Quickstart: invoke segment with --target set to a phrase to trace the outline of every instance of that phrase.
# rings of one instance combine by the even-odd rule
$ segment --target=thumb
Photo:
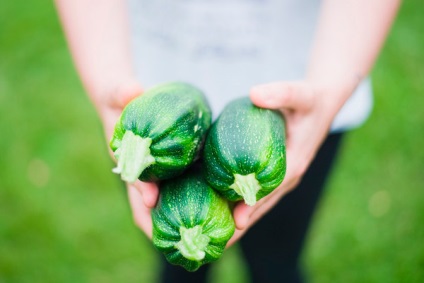
[[[156,183],[146,182],[137,181],[133,184],[129,186],[134,188],[138,190],[138,191],[142,196],[143,201],[145,206],[149,208],[154,208],[157,202],[159,195],[159,191],[158,187]]]
[[[246,228],[248,226],[250,218],[251,213],[254,211],[254,208],[245,204],[245,203],[241,201],[242,202],[238,202],[234,208],[233,213],[234,220],[237,228],[238,230],[242,230]]]
[[[255,106],[272,109],[277,109],[286,108],[296,110],[308,110],[312,105],[312,91],[308,85],[302,82],[275,82],[266,84],[254,86],[250,92],[250,97]]]
[[[139,82],[134,80],[131,80],[121,84],[115,89],[110,97],[110,103],[112,107],[122,109],[133,99],[143,93],[143,90]]]

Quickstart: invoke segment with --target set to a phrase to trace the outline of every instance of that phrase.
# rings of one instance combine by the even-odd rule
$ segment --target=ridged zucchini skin
[[[199,168],[191,168],[180,176],[170,180],[164,181],[160,184],[160,196],[156,207],[151,211],[153,226],[153,243],[156,248],[163,253],[167,260],[172,264],[179,265],[192,272],[196,270],[204,264],[217,260],[222,254],[227,242],[231,237],[235,230],[235,225],[228,202],[220,195],[208,185]],[[181,227],[189,229],[195,227],[200,227],[203,235],[210,239],[204,250],[204,259],[192,260],[186,258],[176,246],[182,239],[180,232]]]
[[[277,111],[255,107],[248,97],[235,100],[228,104],[211,128],[206,139],[204,151],[205,177],[209,184],[229,200],[236,201],[244,199],[231,187],[235,181],[234,174],[245,175],[253,174],[261,187],[256,194],[256,201],[271,193],[283,181],[286,170],[285,125],[282,115]]]
[[[139,137],[151,139],[150,154],[155,158],[155,162],[144,170],[138,178],[143,181],[154,181],[172,178],[182,173],[198,156],[204,141],[205,135],[211,123],[211,111],[203,93],[198,88],[186,83],[172,82],[159,85],[148,90],[142,95],[130,102],[123,111],[119,120],[116,125],[110,146],[114,152],[118,149],[123,139],[125,132],[129,130]]]

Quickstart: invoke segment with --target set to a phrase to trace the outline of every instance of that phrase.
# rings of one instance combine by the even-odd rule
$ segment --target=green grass
[[[118,178],[109,172],[113,166],[109,158],[100,123],[76,76],[52,3],[32,0],[23,4],[19,1],[3,1],[0,7],[0,146],[3,150],[0,159],[0,282],[153,282],[157,276],[158,254],[133,224],[124,189]],[[375,107],[372,117],[365,126],[349,134],[335,172],[319,208],[304,256],[308,272],[313,282],[424,282],[424,139],[424,20],[422,13],[424,6],[421,0],[405,1],[398,19],[373,72],[375,95]],[[246,282],[246,272],[236,248],[227,252],[211,277],[214,282]],[[234,277],[234,270],[243,270]]]

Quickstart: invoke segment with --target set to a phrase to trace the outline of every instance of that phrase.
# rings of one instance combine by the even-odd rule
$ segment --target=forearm
[[[308,70],[307,79],[319,88],[323,89],[327,94],[335,96],[328,100],[335,105],[336,111],[341,107],[357,86],[361,79],[368,74],[379,52],[400,4],[400,0],[328,0],[324,0],[317,29]]]
[[[127,12],[126,1],[122,0],[56,0],[56,4],[60,17],[77,70],[86,89],[91,98],[98,107],[107,94],[120,86],[122,82],[134,80],[134,73],[131,56],[129,37],[129,28]]]

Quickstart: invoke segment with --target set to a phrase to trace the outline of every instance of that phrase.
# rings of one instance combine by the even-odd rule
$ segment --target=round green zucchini
[[[246,204],[252,206],[260,199],[272,192],[283,181],[286,169],[285,126],[282,115],[277,111],[257,107],[253,105],[249,98],[240,98],[228,104],[211,128],[207,137],[204,150],[205,176],[209,184],[227,198],[232,201],[244,200]]]
[[[143,181],[153,181],[162,180],[174,177],[182,173],[198,156],[206,133],[211,123],[211,110],[202,92],[194,86],[179,82],[174,82],[159,85],[150,89],[129,103],[123,111],[119,120],[116,125],[110,145],[117,160],[117,166],[113,171],[121,175],[122,180],[132,183],[139,179]]]
[[[194,271],[204,264],[217,260],[222,254],[228,241],[235,231],[235,224],[227,201],[208,185],[199,169],[189,169],[180,176],[173,179],[162,182],[160,186],[160,194],[157,206],[151,211],[153,226],[153,243],[156,248],[163,253],[170,263],[184,267],[187,271]]]

